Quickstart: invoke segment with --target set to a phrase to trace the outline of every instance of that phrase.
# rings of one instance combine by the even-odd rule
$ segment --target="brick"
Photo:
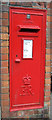
[[[48,22],[47,24],[47,28],[50,28],[51,30],[52,26],[52,22]]]
[[[52,59],[52,55],[50,55],[51,61]]]
[[[52,60],[51,62],[51,67],[52,65]]]
[[[46,102],[50,101],[50,97],[45,97],[44,100]]]
[[[0,34],[0,40],[1,38],[1,32]]]
[[[1,10],[1,2],[0,4],[0,12]]]
[[[10,5],[15,5],[17,3],[15,2],[10,2]]]
[[[42,2],[35,2],[37,3],[35,7],[35,4],[34,7],[44,8],[44,3]]]
[[[50,48],[52,48],[52,42],[50,42]]]
[[[48,107],[50,106],[50,102],[49,101],[47,102],[46,103]]]
[[[12,119],[13,117],[17,118],[18,115],[17,115],[18,112],[14,111],[14,112],[10,112],[10,118],[12,116]],[[21,115],[22,118],[23,116]],[[21,112],[23,112],[21,111]],[[23,113],[22,114],[23,114]]]
[[[45,78],[50,78],[51,76],[51,74],[50,73],[46,73],[45,76]]]
[[[50,49],[46,49],[46,54],[50,54]]]
[[[9,7],[6,5],[2,5],[2,11],[9,11]]]
[[[2,26],[8,26],[8,19],[2,19]]]
[[[19,2],[15,3],[19,6],[21,6],[21,3]]]
[[[52,32],[52,28],[50,29],[49,27],[46,31],[46,34],[50,36],[51,32]],[[48,41],[47,39],[46,41]]]
[[[50,49],[50,54],[52,54],[52,49]]]
[[[2,54],[2,60],[8,60],[8,54],[4,54],[3,56]]]
[[[9,106],[9,101],[7,100],[2,100],[1,103],[2,106]]]
[[[45,86],[45,90],[50,90],[50,85],[46,85],[48,86]]]
[[[0,61],[1,59],[1,46],[0,48]]]
[[[47,3],[47,8],[50,8],[50,3],[51,2]]]
[[[46,55],[46,60],[50,60],[50,55]]]
[[[5,5],[9,3],[7,2],[2,2],[2,4],[6,4]]]
[[[45,71],[47,72],[51,72],[51,68],[50,67],[46,67]]]
[[[1,49],[1,53],[8,53],[8,47],[4,48],[6,47],[2,47]]]
[[[51,0],[50,7],[52,10],[52,2]]]
[[[1,96],[1,100],[9,100],[9,94],[2,94]]]
[[[32,7],[32,2],[10,2],[10,4],[13,4],[21,6],[27,6],[25,7],[29,6],[27,7]]]
[[[48,37],[48,41],[52,42],[52,36],[50,34]]]
[[[30,112],[29,110],[29,115],[37,114],[39,112],[36,110],[31,110]]]
[[[21,116],[22,115],[22,111],[18,111],[18,116]],[[25,110],[24,112],[26,112]]]
[[[47,42],[46,44],[46,48],[52,48],[52,42]]]
[[[50,48],[50,42],[46,42],[46,48]]]
[[[48,66],[50,66],[50,61],[46,61],[45,65]]]
[[[50,15],[52,15],[52,9],[50,9]],[[48,11],[48,13],[49,13],[49,12]]]
[[[7,41],[2,41],[1,44],[2,48],[3,46],[6,47],[4,46],[8,47],[9,46],[9,42]]]
[[[4,32],[5,34],[5,32],[8,33],[8,27],[1,27],[3,33]]]
[[[45,84],[51,84],[51,79],[45,79]]]
[[[47,15],[52,15],[52,9],[48,10],[50,9],[47,10]]]
[[[9,88],[1,88],[1,93],[9,93]]]
[[[1,63],[1,67],[8,67],[8,61],[2,61]]]
[[[50,91],[45,91],[45,96],[50,96]]]
[[[5,112],[9,111],[9,106],[2,106],[2,112],[4,112],[5,110]]]
[[[0,27],[2,24],[2,19],[0,19]]]
[[[47,20],[48,22],[52,22],[52,16],[47,16]]]
[[[9,117],[9,112],[2,112],[2,118],[5,118],[5,119],[6,120],[7,117],[8,119]]]
[[[1,39],[6,40],[8,40],[8,34],[6,34],[2,33],[1,35]]]
[[[2,18],[2,13],[0,11],[0,18]]]
[[[44,118],[49,118],[49,114],[44,114]]]
[[[0,28],[0,34],[1,32],[1,26]]]
[[[52,72],[52,68],[51,66],[51,70]]]
[[[3,74],[2,76],[1,74],[1,79],[4,80],[9,80],[9,75],[7,74]]]
[[[48,114],[49,110],[49,109],[45,107],[44,110],[44,114]]]
[[[1,84],[2,87],[8,87],[9,83],[8,81],[2,81]]]
[[[24,112],[25,117],[26,116],[28,116],[28,111],[26,109]],[[18,114],[20,117],[21,112],[19,110]],[[30,112],[34,113],[33,110]]]
[[[7,74],[8,72],[8,67],[6,68],[1,68],[1,74]]]
[[[52,35],[52,27],[50,30],[50,35]]]
[[[8,19],[8,12],[2,12],[2,18],[7,19]]]

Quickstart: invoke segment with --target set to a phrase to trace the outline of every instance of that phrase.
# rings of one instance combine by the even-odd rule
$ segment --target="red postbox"
[[[46,10],[33,9],[29,8],[22,8],[14,7],[16,8],[11,7],[10,10],[10,111],[23,110],[29,109],[42,108],[44,105],[44,88],[45,70],[45,53],[46,35]]]

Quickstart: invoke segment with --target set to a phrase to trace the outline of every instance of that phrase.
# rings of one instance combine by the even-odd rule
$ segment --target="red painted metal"
[[[40,29],[40,27],[38,26],[28,25],[24,26],[26,25],[20,25],[18,26],[20,31],[21,28],[28,29]]]
[[[46,10],[42,10],[36,9],[26,8],[10,7],[10,111],[24,110],[29,109],[42,108],[44,105],[44,88],[45,70],[45,54],[46,36]],[[32,46],[32,59],[31,57],[26,59],[23,58],[23,52],[24,40],[26,40],[26,42],[30,42],[27,40],[31,40],[33,41],[29,41],[33,43]],[[30,18],[28,20],[27,15],[28,14],[30,14]],[[31,53],[31,50],[30,51]]]

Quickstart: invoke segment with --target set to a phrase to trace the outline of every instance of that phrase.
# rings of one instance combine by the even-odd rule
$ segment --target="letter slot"
[[[40,27],[38,26],[24,26],[20,25],[18,26],[19,32],[33,32],[37,33],[40,29]]]

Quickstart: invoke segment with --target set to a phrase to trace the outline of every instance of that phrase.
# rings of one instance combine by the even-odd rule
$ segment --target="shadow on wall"
[[[52,75],[51,77],[51,94],[52,92]]]

